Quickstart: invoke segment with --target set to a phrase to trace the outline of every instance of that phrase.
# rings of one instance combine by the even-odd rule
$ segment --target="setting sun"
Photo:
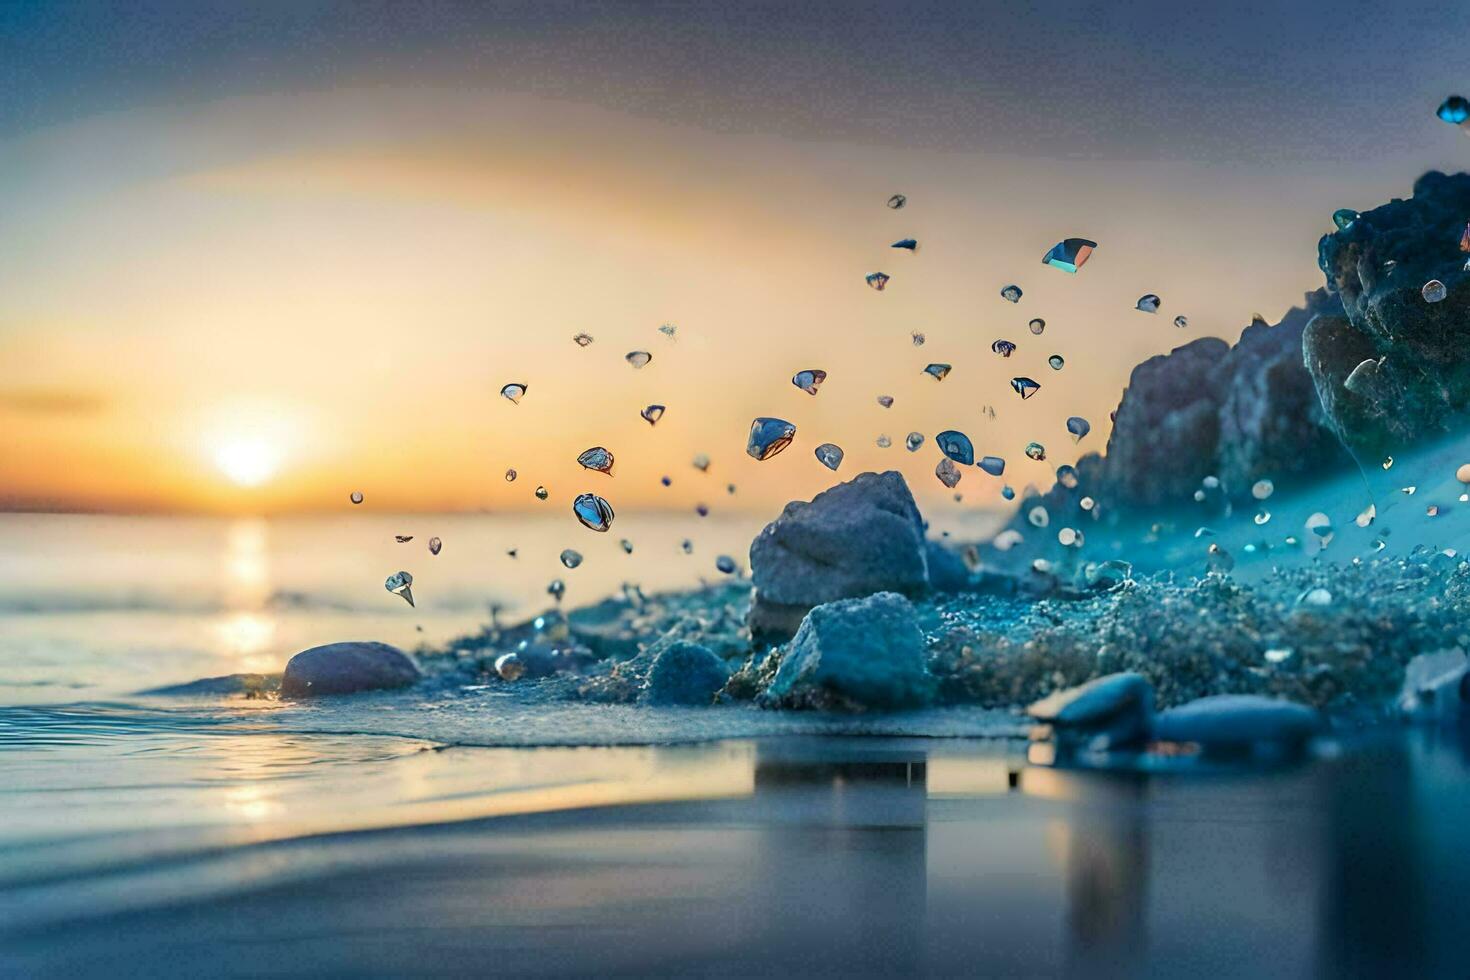
[[[254,439],[241,439],[222,444],[215,450],[214,461],[218,469],[235,484],[244,487],[254,487],[262,485],[275,475],[279,468],[281,460],[279,451],[262,440]]]

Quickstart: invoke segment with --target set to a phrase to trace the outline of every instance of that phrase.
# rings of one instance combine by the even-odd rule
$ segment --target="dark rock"
[[[282,696],[295,697],[352,693],[370,690],[402,687],[415,683],[422,675],[413,660],[394,647],[378,642],[344,642],[315,647],[294,655],[286,666],[281,685]]]
[[[790,613],[839,599],[864,596],[887,590],[917,597],[928,590],[929,581],[922,519],[902,475],[893,470],[880,474],[867,472],[818,494],[810,503],[795,501],[751,543],[750,562],[755,593],[750,618],[752,633],[759,638],[783,639],[790,635],[778,627],[790,623]]]
[[[1343,307],[1342,317],[1324,314],[1307,329],[1304,352],[1326,414],[1341,438],[1361,457],[1376,459],[1408,444],[1450,432],[1464,424],[1470,411],[1470,350],[1463,340],[1470,317],[1470,277],[1458,244],[1470,213],[1470,175],[1427,172],[1415,182],[1411,199],[1397,200],[1361,214],[1350,226],[1320,239],[1318,264]],[[1349,391],[1343,384],[1359,363],[1381,359],[1369,382]],[[1421,293],[1426,281],[1438,279],[1449,291],[1444,301],[1429,304]]]
[[[160,687],[137,692],[141,695],[174,696],[206,696],[244,694],[252,697],[279,690],[283,675],[241,673],[200,679],[187,683]]]
[[[1102,676],[1076,687],[1057,692],[1027,707],[1027,715],[1051,726],[1058,741],[1064,743],[1084,742],[1093,750],[1107,750],[1141,742],[1147,737],[1154,702],[1152,685],[1141,674],[1124,672]]]
[[[932,588],[941,592],[960,592],[970,590],[974,584],[970,570],[961,556],[941,543],[929,540],[926,544],[926,559],[929,581]]]
[[[924,640],[912,605],[901,594],[882,592],[865,598],[840,600],[815,607],[807,615],[768,688],[759,699],[765,706],[854,710],[907,708],[929,703],[936,687],[926,668]]]
[[[709,705],[728,680],[728,672],[723,661],[705,646],[688,642],[677,642],[663,650],[654,660],[648,674],[642,698],[647,703],[669,705]]]
[[[1163,712],[1154,720],[1154,738],[1162,741],[1195,743],[1208,747],[1236,748],[1260,742],[1300,743],[1321,729],[1321,717],[1316,710],[1305,705],[1256,695],[1225,694],[1201,698]]]

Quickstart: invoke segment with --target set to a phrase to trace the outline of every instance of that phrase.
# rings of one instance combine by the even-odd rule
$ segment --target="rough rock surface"
[[[648,703],[668,705],[709,705],[728,679],[728,672],[723,661],[708,648],[699,644],[681,641],[666,648],[655,658],[649,671],[641,699]]]
[[[286,697],[297,697],[352,693],[370,690],[402,687],[415,683],[422,675],[412,659],[394,647],[379,642],[342,642],[315,647],[296,654],[287,663],[281,685],[281,694]]]
[[[1410,200],[1397,199],[1360,215],[1349,227],[1323,237],[1319,244],[1319,265],[1343,307],[1342,314],[1322,314],[1308,326],[1304,341],[1304,355],[1327,416],[1344,441],[1362,457],[1380,457],[1419,440],[1443,434],[1465,423],[1470,409],[1470,349],[1463,341],[1470,322],[1470,274],[1458,245],[1470,215],[1470,174],[1447,175],[1432,170],[1416,180]],[[1446,299],[1430,304],[1421,293],[1426,282],[1438,279],[1449,290]],[[1379,362],[1355,377],[1350,387],[1346,380],[1368,359]]]
[[[905,597],[889,591],[862,598],[841,600],[817,606],[808,613],[767,689],[758,700],[766,706],[849,710],[906,708],[930,702],[936,686],[926,667],[925,643],[913,607]]]
[[[890,471],[883,473],[865,473],[820,493],[810,502],[793,501],[751,544],[750,562],[755,593],[750,618],[752,632],[763,637],[783,639],[790,636],[808,609],[823,603],[889,591],[917,597],[929,589],[923,521],[901,473]]]
[[[1201,698],[1163,712],[1154,721],[1154,735],[1158,740],[1196,743],[1207,746],[1242,746],[1257,742],[1301,742],[1320,730],[1322,720],[1318,712],[1307,706],[1282,700],[1254,695],[1223,694]]]

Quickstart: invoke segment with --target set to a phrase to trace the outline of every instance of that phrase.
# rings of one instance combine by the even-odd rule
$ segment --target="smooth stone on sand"
[[[352,693],[371,690],[396,688],[411,685],[423,676],[414,661],[395,647],[377,642],[342,642],[310,648],[293,656],[286,666],[281,685],[282,696],[297,697]]]
[[[1154,698],[1152,686],[1142,675],[1130,671],[1103,676],[1075,687],[1056,692],[1028,707],[1027,715],[1050,725],[1057,740],[1063,743],[1085,741],[1091,750],[1103,751],[1141,742],[1147,737],[1153,710]]]
[[[665,705],[709,705],[728,680],[728,671],[723,661],[707,647],[696,643],[681,641],[672,644],[657,655],[650,668],[641,698],[646,703]]]
[[[794,501],[751,542],[750,565],[755,594],[751,619],[753,628],[763,626],[762,605],[803,609],[845,598],[855,598],[888,591],[917,597],[927,591],[930,583],[922,518],[903,477],[896,470],[882,473],[865,473],[816,495],[810,502]]]
[[[766,691],[758,699],[766,707],[841,709],[894,709],[920,706],[932,700],[935,684],[926,667],[925,645],[912,604],[903,596],[889,591],[862,598],[841,600],[816,606],[807,614]]]
[[[1196,743],[1208,747],[1246,746],[1257,742],[1299,743],[1320,731],[1322,718],[1316,710],[1308,706],[1263,696],[1226,694],[1204,697],[1160,713],[1155,720],[1153,732],[1155,740]]]
[[[1402,689],[1396,703],[1399,712],[1407,718],[1424,721],[1449,720],[1459,717],[1470,685],[1470,676],[1467,672],[1467,656],[1462,650],[1455,648],[1416,656],[1407,663]]]

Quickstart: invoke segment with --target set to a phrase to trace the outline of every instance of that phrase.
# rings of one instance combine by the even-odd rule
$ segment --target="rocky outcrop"
[[[709,705],[728,679],[729,673],[722,660],[708,648],[696,643],[681,641],[672,644],[657,655],[652,664],[640,699],[647,703],[665,705]]]
[[[817,606],[804,619],[768,688],[758,698],[763,706],[835,710],[894,709],[923,705],[932,699],[936,686],[926,667],[924,639],[913,607],[905,597],[888,591],[862,598],[842,600]]]
[[[1466,422],[1470,411],[1470,351],[1463,339],[1470,324],[1470,277],[1460,245],[1470,214],[1470,175],[1427,172],[1415,182],[1410,200],[1397,199],[1360,215],[1345,228],[1321,238],[1318,259],[1331,291],[1341,300],[1342,312],[1320,314],[1305,331],[1304,355],[1328,420],[1347,445],[1362,457],[1380,457],[1417,441],[1448,433]],[[1435,303],[1425,296],[1425,285],[1434,279],[1442,283],[1447,294]]]
[[[749,555],[754,591],[749,622],[753,635],[762,640],[790,639],[807,611],[818,604],[890,591],[917,597],[929,589],[923,521],[902,475],[892,470],[883,473],[865,473],[820,493],[809,502],[794,501],[753,541]]]
[[[281,685],[281,695],[289,698],[354,693],[363,691],[404,687],[417,682],[422,675],[417,665],[406,655],[394,647],[379,642],[343,642],[315,647],[294,655],[287,663]]]

